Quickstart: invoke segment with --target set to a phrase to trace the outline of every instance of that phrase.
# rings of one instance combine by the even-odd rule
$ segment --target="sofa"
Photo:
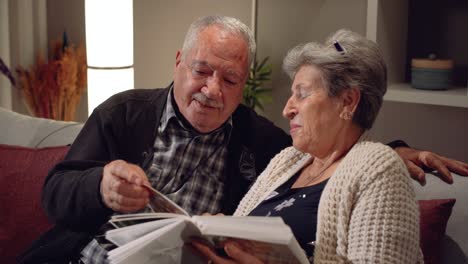
[[[425,251],[430,251],[434,250],[435,259],[431,262],[425,257],[426,262],[433,263],[468,264],[468,207],[466,204],[468,201],[468,177],[462,177],[454,174],[454,183],[450,185],[443,182],[438,178],[428,173],[426,176],[427,181],[424,187],[415,182],[414,185],[417,199],[420,200],[420,207],[427,207],[421,210],[421,225],[425,224],[424,231],[422,229],[422,246],[424,247],[424,239],[433,241],[425,241],[433,244],[431,248],[430,244]],[[444,230],[443,222],[448,220],[446,230]],[[450,199],[455,199],[456,201],[452,208]],[[431,213],[437,212],[437,215]]]
[[[15,263],[16,256],[31,244],[34,239],[52,225],[43,211],[40,201],[41,190],[44,179],[49,169],[64,157],[69,146],[82,128],[83,124],[72,122],[63,122],[31,117],[0,108],[0,122],[2,130],[0,138],[0,263]],[[428,174],[426,186],[422,187],[415,181],[415,188],[421,211],[421,246],[425,255],[426,263],[468,263],[468,228],[464,219],[468,219],[468,207],[463,203],[468,202],[468,177],[455,176],[453,185],[444,184],[436,177]]]
[[[63,122],[40,118],[35,118],[0,108],[0,122],[1,126],[0,143],[0,262],[5,264],[16,263],[15,259],[17,255],[30,245],[35,238],[52,226],[45,214],[40,203],[41,191],[45,176],[52,166],[63,158],[68,150],[69,146],[82,128],[83,124],[72,122]]]

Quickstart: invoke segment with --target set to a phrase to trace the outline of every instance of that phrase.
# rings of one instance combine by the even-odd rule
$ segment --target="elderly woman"
[[[280,216],[292,229],[298,241],[309,256],[314,255],[314,263],[422,263],[422,255],[419,248],[419,214],[411,181],[404,163],[390,147],[366,140],[365,131],[371,128],[381,106],[386,89],[386,65],[376,44],[353,32],[346,30],[339,30],[330,37],[323,46],[314,42],[298,46],[291,50],[285,58],[283,67],[293,80],[290,97],[283,111],[283,115],[290,120],[290,133],[293,139],[293,146],[284,150],[273,159],[240,203],[234,215]],[[231,245],[226,253],[245,263],[256,263],[255,259]],[[215,255],[199,244],[194,245],[217,263],[229,261]]]

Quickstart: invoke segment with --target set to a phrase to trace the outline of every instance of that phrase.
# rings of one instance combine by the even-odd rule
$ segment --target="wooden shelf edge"
[[[468,108],[468,88],[464,87],[454,87],[447,90],[437,91],[423,90],[412,88],[409,83],[397,83],[395,84],[389,84],[384,100],[391,101],[411,103],[425,104],[447,106],[457,107]]]

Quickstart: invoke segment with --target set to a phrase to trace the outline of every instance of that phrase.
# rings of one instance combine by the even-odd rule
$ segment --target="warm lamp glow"
[[[122,91],[134,88],[133,57],[133,0],[85,0],[86,43],[88,71],[88,114],[90,115],[94,109],[96,107],[112,95]]]
[[[88,68],[88,114],[91,115],[92,111],[100,104],[114,94],[133,88],[134,71],[133,68],[112,70],[100,70],[92,69]]]
[[[88,65],[94,67],[120,67],[133,65],[133,7],[132,0],[86,0],[85,5],[86,35],[87,61]]]

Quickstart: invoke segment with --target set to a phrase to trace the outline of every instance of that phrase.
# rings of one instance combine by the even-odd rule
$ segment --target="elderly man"
[[[44,185],[43,204],[49,216],[56,222],[56,226],[42,237],[23,255],[22,262],[49,262],[80,261],[92,263],[105,261],[105,245],[100,245],[95,238],[104,232],[101,228],[113,213],[134,212],[145,208],[150,195],[142,185],[149,184],[165,194],[193,215],[205,212],[232,214],[238,203],[256,177],[265,167],[274,155],[292,143],[290,137],[273,124],[250,109],[240,104],[244,85],[248,77],[249,67],[255,52],[255,44],[249,28],[235,18],[211,16],[198,19],[191,26],[185,38],[182,50],[177,52],[174,73],[174,82],[165,89],[141,90],[132,90],[113,96],[97,108],[90,117],[64,160],[51,171]],[[435,166],[450,182],[450,175],[446,166],[468,175],[463,164],[429,153],[403,148],[403,160],[421,165]],[[428,156],[420,160],[421,153]]]

